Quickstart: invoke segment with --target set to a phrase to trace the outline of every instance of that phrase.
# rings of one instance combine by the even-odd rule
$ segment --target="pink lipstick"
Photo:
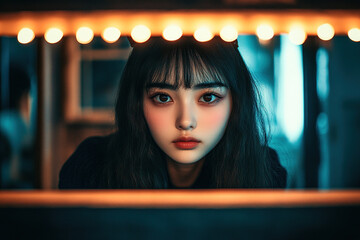
[[[191,137],[181,137],[177,139],[173,141],[173,142],[178,149],[186,150],[190,150],[196,148],[200,142],[201,141]]]

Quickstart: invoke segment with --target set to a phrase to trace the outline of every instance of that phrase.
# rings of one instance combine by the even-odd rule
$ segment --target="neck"
[[[194,184],[198,176],[201,171],[203,165],[204,159],[202,159],[194,163],[188,164],[182,164],[174,161],[170,159],[167,159],[167,163],[168,171],[172,184],[177,187],[182,187],[184,188],[189,187]]]

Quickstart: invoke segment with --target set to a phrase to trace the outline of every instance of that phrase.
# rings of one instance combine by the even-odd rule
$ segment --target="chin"
[[[174,157],[176,156],[172,157],[170,156],[171,159],[175,162],[181,164],[192,164],[197,162],[202,158],[193,157],[191,158],[187,157],[183,158],[185,157]]]

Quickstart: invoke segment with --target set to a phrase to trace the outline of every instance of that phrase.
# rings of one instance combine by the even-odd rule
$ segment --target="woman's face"
[[[232,104],[230,91],[223,84],[209,81],[204,83],[195,84],[190,88],[184,88],[181,84],[177,90],[173,85],[169,84],[155,83],[149,86],[144,93],[144,115],[152,135],[158,146],[173,160],[179,163],[186,164],[195,163],[201,159],[214,148],[224,134],[230,114]]]

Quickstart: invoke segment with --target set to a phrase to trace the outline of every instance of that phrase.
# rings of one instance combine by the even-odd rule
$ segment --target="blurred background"
[[[65,36],[58,44],[50,44],[40,37],[36,37],[30,44],[21,44],[14,36],[0,36],[0,169],[0,189],[57,189],[59,169],[83,139],[89,136],[109,134],[114,131],[114,120],[113,109],[117,85],[131,49],[126,37],[122,37],[114,43],[108,43],[96,36],[90,44],[81,44],[72,36]],[[360,43],[351,40],[345,35],[335,35],[330,41],[322,41],[316,36],[308,36],[305,42],[300,45],[293,44],[287,34],[280,34],[266,41],[261,40],[255,35],[238,35],[239,50],[259,86],[265,110],[269,119],[270,146],[277,150],[282,164],[288,171],[288,188],[306,188],[323,189],[360,188]],[[169,3],[172,9],[178,6],[200,8],[204,5],[209,7],[224,6],[228,7],[232,1],[197,1],[193,3],[183,0]],[[20,10],[53,9],[83,9],[80,1],[71,8],[65,1],[63,5],[53,5],[40,1],[35,1],[38,5],[24,4]],[[284,1],[299,7],[310,7],[310,1]],[[8,3],[1,11],[18,11],[19,5]],[[103,10],[118,5],[120,1],[110,1],[102,5]],[[355,5],[349,1],[344,1],[340,7],[348,8]],[[135,1],[130,7],[138,8],[145,1]],[[83,8],[91,9],[99,6],[98,1]],[[335,1],[327,1],[328,7],[338,7]],[[258,1],[244,1],[254,3],[253,7],[259,7]],[[154,1],[154,6],[161,5],[163,1]],[[319,1],[316,7],[321,8],[323,2]]]

